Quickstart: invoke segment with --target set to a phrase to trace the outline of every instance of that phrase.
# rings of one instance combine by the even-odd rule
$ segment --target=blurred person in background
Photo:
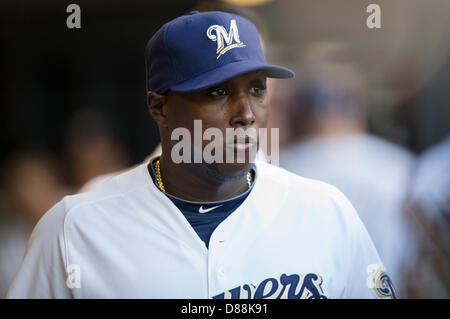
[[[66,141],[66,148],[67,160],[69,168],[68,172],[71,183],[75,189],[78,189],[96,176],[120,171],[126,168],[129,162],[129,155],[123,146],[118,142],[113,133],[111,125],[108,121],[106,116],[100,112],[89,108],[79,110],[74,116],[68,125]]]
[[[62,180],[59,168],[54,159],[43,151],[37,150],[28,150],[12,155],[6,160],[1,169],[2,193],[0,197],[0,296],[3,298],[20,264],[25,251],[27,242],[33,228],[42,215],[64,196],[68,191]]]
[[[280,166],[304,177],[316,179],[329,183],[339,188],[350,200],[355,207],[373,240],[376,247],[398,291],[400,297],[406,297],[405,277],[407,266],[412,264],[415,257],[415,241],[409,223],[403,215],[402,208],[410,174],[414,161],[413,154],[401,147],[368,133],[366,125],[367,118],[366,113],[366,84],[363,75],[351,61],[345,49],[337,43],[322,43],[310,47],[305,59],[303,69],[298,73],[300,78],[298,91],[293,93],[297,102],[292,118],[296,123],[298,140],[280,152]]]
[[[277,128],[279,131],[279,148],[281,149],[288,146],[292,142],[296,140],[296,135],[295,133],[299,124],[292,120],[292,116],[295,106],[294,99],[292,93],[294,89],[292,83],[280,83],[272,81],[268,83],[267,88],[270,93],[270,99],[273,110],[269,115],[268,123],[269,133],[269,143],[270,141],[270,128]]]
[[[412,270],[411,278],[409,282],[410,296],[417,298],[450,298],[450,170],[450,135],[444,140],[428,149],[419,159],[415,168],[413,181],[407,207],[408,212],[420,237],[419,255],[416,266]]]

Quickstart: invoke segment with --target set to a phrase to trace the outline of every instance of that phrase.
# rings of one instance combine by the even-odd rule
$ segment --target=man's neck
[[[245,192],[248,188],[246,173],[240,178],[219,179],[211,173],[209,169],[204,169],[204,164],[188,165],[190,164],[174,164],[171,160],[161,156],[160,161],[160,167],[161,177],[166,193],[184,200],[200,202],[210,202],[227,200],[237,196]]]

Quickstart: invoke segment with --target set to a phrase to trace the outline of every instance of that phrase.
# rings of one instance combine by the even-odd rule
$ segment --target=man
[[[150,40],[146,49],[148,101],[150,114],[158,124],[161,138],[162,154],[139,166],[104,182],[90,192],[66,197],[47,213],[34,230],[23,262],[9,291],[8,297],[83,298],[347,298],[395,297],[395,292],[368,234],[348,200],[335,188],[323,183],[304,179],[261,161],[254,162],[256,144],[253,136],[246,132],[265,127],[269,109],[265,88],[267,77],[284,78],[293,77],[293,71],[266,63],[255,26],[246,18],[223,12],[194,12],[166,23]],[[202,134],[213,128],[225,135],[228,129],[247,130],[236,139],[225,139],[213,153],[216,161],[210,162],[204,156],[210,144],[206,139],[190,141],[187,147],[181,149],[174,133],[181,129],[195,136],[198,119],[202,125]],[[219,155],[231,153],[233,159],[243,153],[245,161],[222,161]],[[199,162],[196,154],[202,155]]]

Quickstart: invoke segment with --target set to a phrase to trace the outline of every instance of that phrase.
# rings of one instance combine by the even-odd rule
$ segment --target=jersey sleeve
[[[65,248],[64,229],[64,217],[65,215],[63,202],[59,202],[44,215],[37,224],[34,229],[29,240],[23,260],[10,286],[6,296],[8,298],[18,298],[22,299],[33,298],[39,298],[43,299],[54,298],[71,298],[72,294],[66,282]]]
[[[343,298],[356,299],[389,299],[398,298],[393,284],[382,261],[379,256],[370,236],[351,203],[343,194],[339,192],[340,202],[346,215],[348,234],[347,234],[349,249],[349,254],[347,278],[347,282]]]

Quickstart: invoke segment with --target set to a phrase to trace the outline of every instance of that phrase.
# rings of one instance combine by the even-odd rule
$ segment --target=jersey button
[[[218,270],[218,274],[220,277],[224,277],[225,275],[225,271],[221,266]]]

